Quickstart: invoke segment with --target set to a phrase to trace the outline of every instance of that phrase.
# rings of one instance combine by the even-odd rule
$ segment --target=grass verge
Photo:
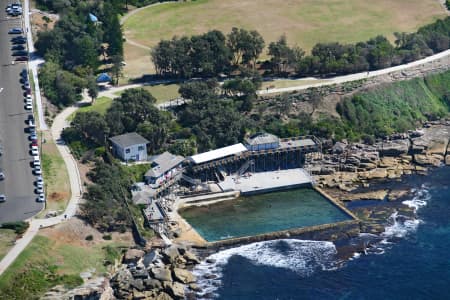
[[[12,229],[0,229],[0,260],[6,255],[10,248],[14,245],[17,235]]]
[[[43,217],[48,211],[62,211],[64,210],[71,195],[68,172],[64,162],[56,146],[47,132],[44,138],[46,142],[42,144],[42,149],[41,158],[45,188],[46,198],[46,209],[39,214],[38,217]]]
[[[74,119],[76,113],[81,112],[86,112],[95,111],[101,114],[105,114],[107,110],[111,105],[112,101],[112,99],[108,97],[98,97],[94,102],[94,104],[81,107],[74,113],[70,115],[67,119],[69,121],[73,120],[73,117]]]

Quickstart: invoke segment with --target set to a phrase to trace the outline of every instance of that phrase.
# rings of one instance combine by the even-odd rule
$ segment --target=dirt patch
[[[54,27],[56,22],[59,18],[59,16],[57,15],[44,12],[37,10],[32,10],[31,15],[31,21],[33,33],[34,34],[38,33],[36,32],[52,30]]]
[[[60,244],[66,244],[85,247],[90,247],[99,244],[104,243],[103,234],[82,220],[76,217],[74,217],[68,221],[53,227],[40,230],[40,234],[50,238]],[[111,234],[112,238],[112,242],[118,242],[130,244],[134,242],[130,231],[123,233],[115,233]],[[88,241],[86,237],[92,235],[92,240]]]

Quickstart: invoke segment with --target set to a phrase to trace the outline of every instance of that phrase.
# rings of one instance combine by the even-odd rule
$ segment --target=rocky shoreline
[[[355,235],[344,232],[346,227],[332,231],[319,231],[306,235],[289,235],[282,238],[291,238],[325,240],[333,241],[336,246],[339,260],[346,261],[356,253],[365,253],[372,244],[379,241],[392,215],[396,212],[407,218],[415,219],[415,209],[402,204],[402,200],[409,196],[410,189],[399,187],[395,182],[405,175],[416,174],[425,175],[428,169],[446,164],[450,166],[450,121],[443,120],[425,124],[424,128],[403,134],[392,135],[371,145],[343,141],[330,145],[328,153],[318,159],[310,161],[308,166],[318,186],[341,203],[347,203],[347,208],[360,220],[359,227],[360,231],[374,235],[370,241],[354,239]],[[110,278],[96,278],[69,292],[62,287],[56,287],[49,291],[43,299],[155,299],[159,300],[182,299],[195,299],[200,295],[204,298],[210,298],[214,295],[203,295],[191,270],[201,261],[198,257],[205,259],[209,254],[228,248],[225,246],[202,249],[192,249],[183,243],[179,243],[166,246],[159,240],[151,241],[145,250],[137,249],[130,249],[126,252]],[[213,279],[215,274],[205,274]]]

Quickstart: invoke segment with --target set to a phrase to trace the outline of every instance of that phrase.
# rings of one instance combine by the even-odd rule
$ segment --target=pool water
[[[278,231],[350,220],[350,216],[334,205],[315,190],[306,188],[238,198],[200,207],[192,207],[180,210],[181,216],[186,219],[203,238],[209,242],[227,239],[261,234]]]

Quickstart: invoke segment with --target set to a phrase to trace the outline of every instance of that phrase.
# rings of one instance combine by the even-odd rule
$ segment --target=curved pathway
[[[120,24],[123,25],[126,21],[128,18],[141,11],[149,7],[153,6],[164,5],[162,4],[173,3],[169,1],[167,2],[159,2],[145,6],[133,10],[127,14],[123,16],[120,20]],[[125,36],[125,38],[126,42],[127,42],[132,45],[146,50],[151,50],[151,47],[141,44]],[[125,31],[124,34],[125,35]]]
[[[31,241],[37,233],[40,228],[50,227],[69,219],[75,215],[82,195],[82,186],[79,171],[75,160],[71,154],[68,146],[62,143],[60,137],[63,129],[69,125],[66,120],[69,115],[76,111],[78,107],[73,106],[65,109],[59,114],[55,118],[51,129],[52,137],[64,161],[67,168],[71,190],[71,197],[65,211],[60,215],[55,217],[44,219],[33,219],[29,220],[30,227],[21,238],[17,240],[14,246],[0,262],[0,275],[8,268]]]

